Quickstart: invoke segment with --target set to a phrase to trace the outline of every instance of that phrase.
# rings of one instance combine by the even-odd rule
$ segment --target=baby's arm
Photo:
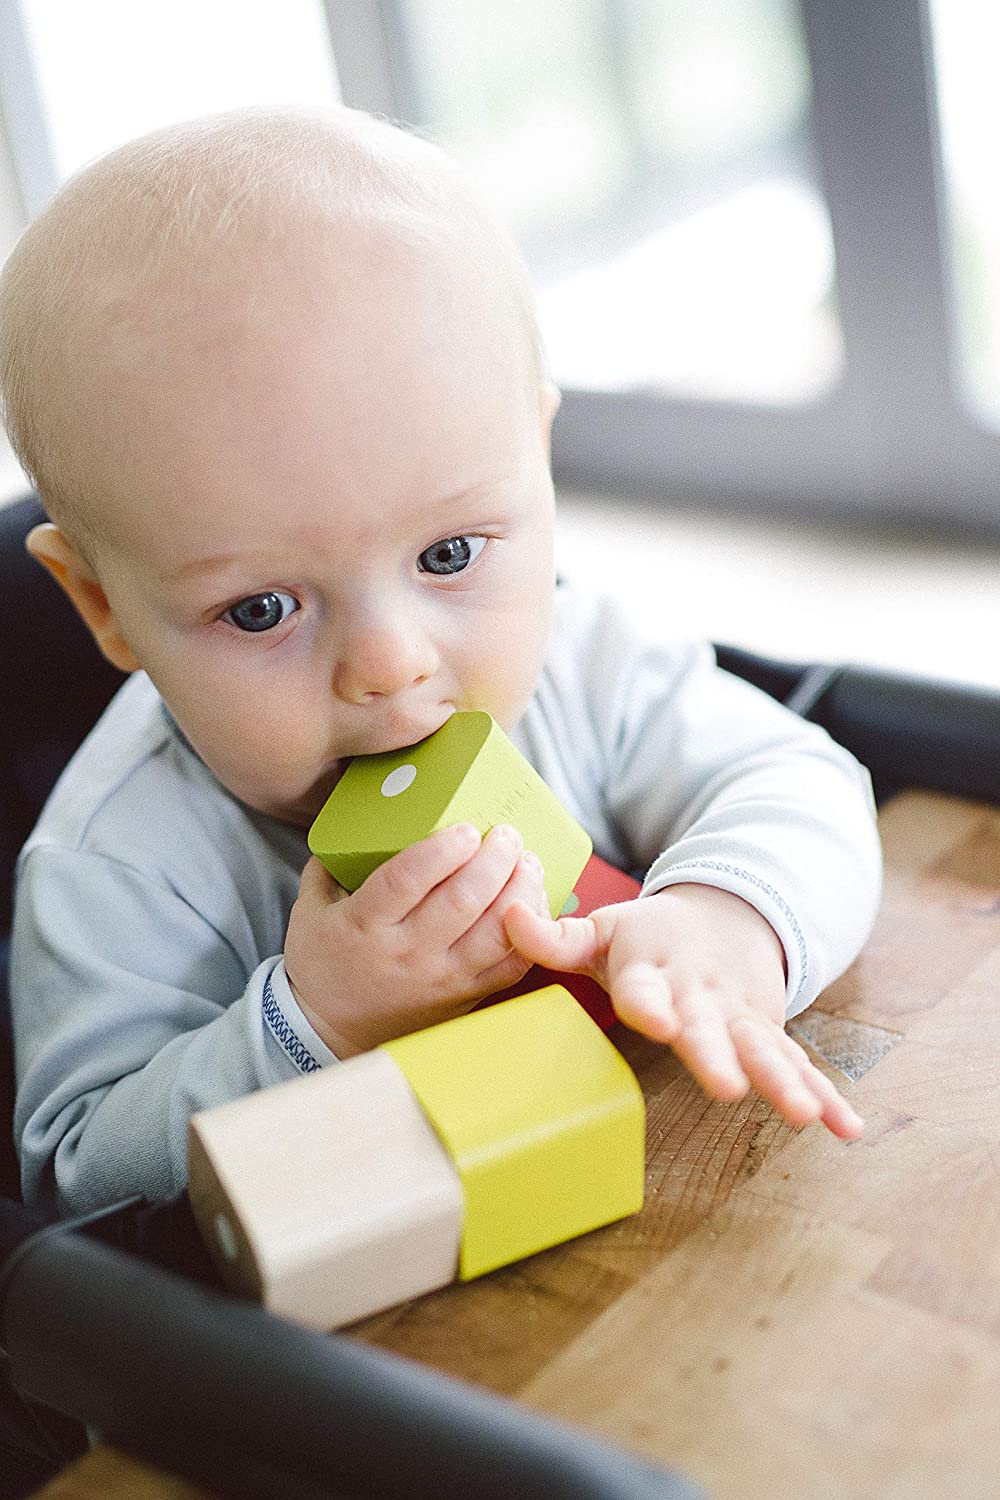
[[[863,1128],[860,1118],[783,1029],[786,979],[783,950],[772,928],[755,909],[739,897],[710,886],[677,884],[646,898],[601,909],[582,919],[547,920],[518,903],[504,919],[510,936],[523,956],[553,969],[587,973],[606,988],[623,1022],[653,1039],[670,1045],[708,1094],[723,1100],[738,1100],[752,1086],[786,1119],[799,1126],[820,1118],[836,1136],[855,1139]]]
[[[529,910],[547,913],[541,866],[535,855],[525,852],[521,835],[509,825],[496,826],[483,839],[471,824],[457,824],[439,831],[379,865],[358,890],[348,896],[314,857],[305,868],[285,939],[285,969],[295,1000],[313,1027],[335,1055],[344,1059],[393,1038],[469,1011],[478,1000],[518,982],[531,964],[514,951],[501,921],[512,901],[526,902]]]
[[[365,1025],[391,1036],[425,1023],[419,1006],[454,1015],[493,988],[512,982],[530,966],[513,952],[500,924],[500,913],[517,897],[536,907],[543,900],[540,870],[524,863],[518,844],[499,835],[454,846],[435,872],[433,840],[388,863],[350,899],[315,861],[303,875],[291,942],[309,938],[309,911],[320,918],[315,950],[317,1023],[294,1002],[281,949],[287,923],[269,889],[279,875],[249,831],[230,866],[221,860],[202,870],[211,840],[190,840],[184,869],[169,876],[84,850],[39,846],[22,857],[12,953],[12,985],[18,1083],[15,1125],[26,1201],[61,1213],[84,1212],[136,1194],[165,1200],[181,1192],[187,1180],[187,1127],[190,1114],[334,1062],[321,1012],[329,1001],[331,973],[341,973],[337,1002],[365,1015]],[[410,916],[387,924],[377,891],[399,900],[423,878],[433,890]],[[331,935],[342,936],[342,917],[348,918],[346,943],[330,947]],[[333,1009],[345,1032],[355,1032],[340,1010]],[[188,891],[178,888],[177,875],[193,877]],[[397,964],[395,989],[387,960]],[[453,945],[446,937],[464,926]],[[353,1046],[371,1045],[367,1034]]]
[[[854,959],[872,926],[880,896],[881,860],[870,781],[856,761],[824,733],[743,682],[717,669],[710,648],[643,639],[620,607],[562,590],[556,645],[533,705],[519,730],[521,747],[567,807],[588,825],[600,854],[621,867],[646,870],[642,897],[627,907],[608,907],[584,927],[564,919],[555,927],[512,914],[507,928],[523,952],[553,967],[599,968],[621,1014],[639,1029],[669,1040],[711,1091],[734,1098],[750,1079],[792,1119],[801,1082],[822,1106],[821,1117],[840,1134],[856,1129],[800,1049],[783,1033],[782,1022],[812,1002]]]
[[[224,934],[160,878],[100,854],[37,846],[21,862],[12,945],[11,992],[18,1088],[15,1121],[25,1200],[48,1210],[84,1212],[136,1194],[163,1200],[181,1192],[187,1177],[187,1117],[196,1110],[294,1075],[297,1069],[266,1028],[262,1007],[264,993],[280,962],[280,952],[263,964],[255,952],[239,952],[234,930]]]

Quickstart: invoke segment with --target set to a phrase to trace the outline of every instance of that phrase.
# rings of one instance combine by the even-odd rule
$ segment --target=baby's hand
[[[345,892],[315,857],[306,864],[289,921],[284,954],[287,975],[299,1005],[320,1036],[337,1056],[346,1058],[385,1041],[466,1012],[482,998],[519,981],[532,965],[512,949],[501,920],[512,901],[519,900],[529,912],[548,914],[541,863],[525,849],[520,834],[507,824],[492,828],[484,840],[471,824],[459,824],[440,830],[382,863],[352,895]]]
[[[520,904],[509,909],[504,923],[515,946],[525,958],[554,970],[588,973],[606,988],[619,1019],[654,1040],[669,1043],[704,1089],[715,1098],[730,1101],[743,1097],[751,1085],[789,1122],[802,1126],[818,1118],[836,1135],[849,1140],[860,1136],[864,1123],[828,1079],[810,1061],[803,1049],[784,1032],[785,980],[783,950],[771,926],[750,904],[718,888],[686,883],[634,901],[602,908],[583,918],[553,921]]]

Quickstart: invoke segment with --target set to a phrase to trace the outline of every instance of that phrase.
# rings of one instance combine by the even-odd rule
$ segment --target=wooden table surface
[[[893,800],[880,816],[887,867],[885,898],[876,929],[854,967],[790,1028],[850,1095],[868,1122],[861,1141],[842,1144],[817,1125],[796,1132],[754,1098],[732,1107],[709,1102],[670,1054],[625,1031],[613,1034],[643,1084],[648,1106],[647,1203],[640,1215],[469,1284],[455,1286],[359,1324],[354,1336],[510,1395],[689,1475],[714,1500],[822,1500],[959,1500],[1000,1498],[1000,810],[914,792]],[[72,1468],[45,1495],[64,1500],[94,1495],[194,1496],[188,1488],[66,1488]],[[115,1454],[97,1449],[74,1470],[88,1482]]]

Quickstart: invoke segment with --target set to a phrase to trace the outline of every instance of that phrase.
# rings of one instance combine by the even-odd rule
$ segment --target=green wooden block
[[[439,829],[461,822],[471,822],[483,835],[497,823],[510,823],[520,831],[526,847],[541,859],[550,913],[557,917],[592,852],[591,841],[493,719],[483,711],[456,711],[437,732],[413,747],[352,760],[309,831],[308,846],[345,890],[353,891],[387,858]]]

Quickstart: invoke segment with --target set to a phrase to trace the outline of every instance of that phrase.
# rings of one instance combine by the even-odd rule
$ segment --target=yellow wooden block
[[[645,1104],[636,1078],[614,1046],[563,987],[554,985],[382,1045],[402,1070],[457,1168],[466,1200],[459,1266],[460,1278],[468,1279],[632,1213],[643,1206]]]
[[[462,1186],[455,1168],[394,1059],[379,1050],[196,1114],[190,1122],[190,1201],[203,1238],[228,1286],[309,1327],[329,1330],[452,1282],[456,1274],[464,1209]]]

